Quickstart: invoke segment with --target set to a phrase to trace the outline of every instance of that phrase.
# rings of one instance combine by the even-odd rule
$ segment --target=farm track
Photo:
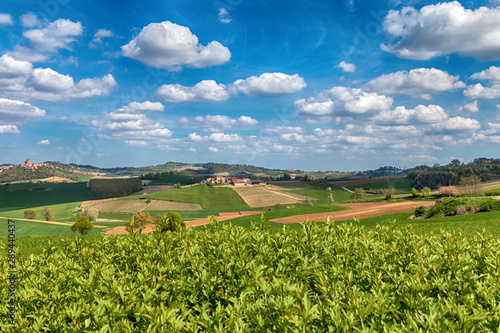
[[[0,221],[1,219],[10,220],[15,220],[33,222],[49,224],[60,225],[70,226],[73,224],[71,223],[58,222],[52,221],[38,220],[32,219],[16,218],[0,217]],[[99,228],[107,228],[107,226],[104,226],[94,225],[94,227]]]
[[[434,205],[434,201],[414,201],[410,202],[382,203],[348,203],[339,205],[350,208],[348,211],[341,211],[307,214],[278,218],[270,220],[272,222],[287,224],[299,223],[303,222],[307,219],[318,222],[325,221],[329,218],[335,221],[345,221],[357,218],[361,219],[364,218],[377,217],[377,216],[407,212],[413,210],[419,206],[424,206],[428,208]]]

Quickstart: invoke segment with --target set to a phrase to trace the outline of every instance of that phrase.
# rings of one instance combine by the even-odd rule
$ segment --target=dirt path
[[[415,201],[411,202],[379,203],[351,203],[341,204],[341,206],[352,208],[349,210],[298,215],[278,218],[269,221],[286,224],[299,223],[303,222],[307,219],[319,222],[324,221],[330,216],[330,220],[341,221],[351,220],[354,218],[367,218],[410,211],[419,206],[424,206],[428,208],[434,205],[434,201]]]
[[[0,219],[5,219],[24,221],[42,223],[48,224],[61,225],[70,226],[73,224],[71,223],[58,222],[41,220],[30,219],[18,218],[14,218],[0,217]],[[99,228],[108,228],[105,226],[94,225],[94,227]]]

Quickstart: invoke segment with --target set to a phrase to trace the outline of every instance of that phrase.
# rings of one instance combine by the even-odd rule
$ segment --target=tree
[[[356,200],[361,199],[365,197],[366,197],[366,191],[362,188],[355,188],[351,195],[351,198],[356,201]]]
[[[94,228],[93,224],[91,222],[89,217],[78,213],[77,221],[71,226],[71,230],[74,232],[79,231],[82,236],[86,234]]]
[[[41,211],[40,214],[44,217],[46,221],[50,221],[53,217],[53,212],[50,207],[44,206]]]
[[[180,214],[175,212],[169,212],[167,213],[162,215],[162,218],[160,222],[157,230],[161,232],[172,231],[172,232],[176,232],[181,231],[184,227],[185,229],[185,223],[183,222]]]
[[[34,219],[36,216],[36,212],[32,210],[28,210],[24,211],[24,218],[29,219]]]
[[[463,195],[470,196],[479,196],[482,194],[483,190],[481,179],[476,175],[472,175],[468,177],[462,177],[459,184],[461,187],[461,191]]]
[[[416,188],[412,188],[411,191],[411,195],[414,197],[418,197],[420,196],[419,192]]]
[[[90,208],[83,210],[83,214],[81,215],[88,217],[90,221],[91,222],[95,222],[99,214],[99,212],[97,208],[90,207]]]
[[[385,198],[387,200],[391,199],[393,194],[394,194],[394,188],[392,185],[391,187],[382,189],[381,191]]]
[[[128,231],[139,229],[139,233],[142,233],[142,231],[145,227],[146,226],[153,223],[153,221],[149,213],[139,212],[135,212],[127,224],[126,229]]]
[[[422,191],[422,195],[424,198],[430,195],[431,189],[428,187],[424,187],[423,189],[422,187],[421,193]]]

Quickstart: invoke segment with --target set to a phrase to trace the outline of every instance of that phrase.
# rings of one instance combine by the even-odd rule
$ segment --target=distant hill
[[[48,161],[39,164],[35,163],[31,165],[26,165],[25,163],[17,165],[7,164],[0,166],[0,183],[8,183],[22,181],[37,180],[52,177],[60,177],[75,181],[87,180],[93,177],[92,173],[100,170],[94,167],[88,166],[84,167],[52,161]]]

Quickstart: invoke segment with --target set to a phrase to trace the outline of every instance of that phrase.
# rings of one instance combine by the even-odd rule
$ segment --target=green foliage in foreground
[[[285,228],[280,232],[270,233],[262,230],[262,225],[256,225],[249,231],[236,227],[212,224],[203,232],[186,229],[179,233],[102,237],[98,243],[77,237],[61,242],[58,249],[52,245],[40,255],[17,260],[19,279],[17,289],[18,302],[16,331],[122,331],[162,332],[231,331],[303,332],[348,331],[412,331],[423,330],[433,332],[472,331],[496,331],[500,323],[500,240],[485,233],[466,238],[461,233],[418,236],[409,228],[401,229],[390,226],[378,226],[368,230],[353,224],[327,224],[321,228],[307,222],[299,232],[292,232]],[[0,308],[0,328],[7,330],[7,307]],[[5,282],[8,266],[4,261],[0,278]],[[7,288],[0,288],[0,300],[8,300]]]

